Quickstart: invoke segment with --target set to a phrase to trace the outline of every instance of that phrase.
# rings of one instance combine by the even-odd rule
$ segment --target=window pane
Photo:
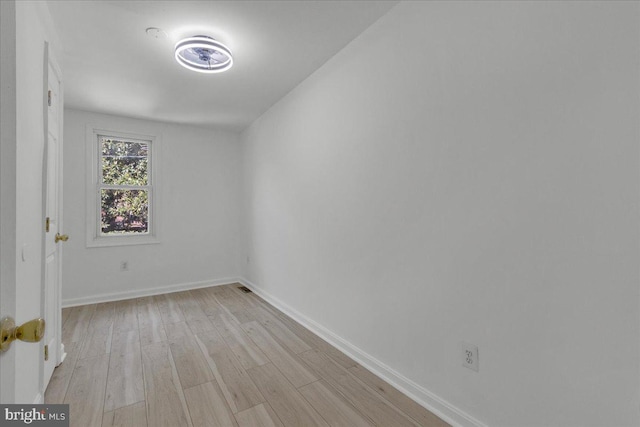
[[[148,143],[118,140],[104,137],[101,138],[102,183],[110,185],[148,185]]]
[[[125,190],[101,189],[101,226],[102,234],[127,234],[148,233],[148,192],[145,190]]]

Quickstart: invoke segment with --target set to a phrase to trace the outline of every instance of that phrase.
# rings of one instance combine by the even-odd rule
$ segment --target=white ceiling
[[[396,1],[68,1],[55,0],[47,2],[64,50],[62,61],[65,91],[65,105],[71,108],[148,119],[236,130],[243,129],[391,8]],[[174,45],[180,38],[193,35],[208,35],[227,45],[234,54],[234,65],[229,71],[218,74],[201,74],[182,68],[174,59]],[[149,27],[159,27],[169,35],[165,40],[148,37],[144,30]]]

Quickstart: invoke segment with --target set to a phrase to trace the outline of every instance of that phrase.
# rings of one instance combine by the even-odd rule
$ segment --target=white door
[[[0,1],[0,56],[2,60],[0,64],[0,271],[0,316],[16,316],[16,238],[15,234],[16,218],[16,117],[16,83],[15,62],[16,56],[15,21],[16,11],[14,2]],[[13,402],[15,398],[15,384],[16,376],[15,345],[6,352],[0,355],[0,402]]]
[[[6,352],[0,354],[0,403],[15,403],[17,396],[18,384],[26,378],[38,377],[41,393],[45,390],[54,367],[62,357],[60,341],[61,334],[60,267],[60,250],[54,242],[56,232],[61,230],[60,191],[61,180],[62,90],[59,68],[49,61],[48,47],[45,43],[44,64],[51,65],[43,72],[44,88],[42,111],[44,122],[43,134],[45,145],[42,182],[43,186],[43,216],[34,227],[45,228],[45,216],[51,215],[49,233],[44,234],[41,257],[37,260],[42,263],[43,270],[39,299],[42,303],[40,309],[40,316],[44,317],[46,322],[44,341],[37,345],[29,344],[36,351],[46,345],[51,349],[47,363],[42,356],[38,367],[24,366],[16,356],[16,348],[24,343],[13,343]],[[28,306],[34,295],[17,296],[16,273],[19,252],[16,243],[16,190],[18,165],[16,160],[17,144],[16,119],[17,115],[16,78],[16,1],[0,1],[0,86],[0,316],[11,316],[21,324],[27,320],[20,315],[25,312],[19,307]],[[48,108],[47,95],[49,88],[52,92],[52,108]],[[37,403],[43,399],[40,393],[33,402]]]
[[[48,87],[46,112],[46,159],[44,176],[47,178],[44,184],[45,194],[45,238],[43,300],[43,313],[46,325],[44,341],[45,351],[42,384],[42,391],[46,389],[55,367],[62,361],[63,353],[61,346],[61,294],[60,289],[61,267],[60,259],[61,247],[67,237],[62,234],[61,171],[61,125],[62,121],[61,86],[60,74],[56,65],[49,56],[48,73],[47,77]]]

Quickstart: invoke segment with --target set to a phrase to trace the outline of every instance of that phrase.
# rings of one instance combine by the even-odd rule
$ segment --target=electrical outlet
[[[466,367],[479,373],[479,368],[478,347],[474,345],[462,342],[461,344],[461,348],[462,366]]]
[[[120,270],[123,271],[128,271],[129,268],[128,263],[127,261],[122,261],[120,265]]]

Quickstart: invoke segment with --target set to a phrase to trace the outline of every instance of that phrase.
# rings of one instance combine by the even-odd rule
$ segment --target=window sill
[[[87,241],[86,244],[87,248],[107,247],[122,246],[145,245],[161,243],[157,236],[150,235],[142,236],[128,236],[118,235],[116,236],[105,236],[95,237]]]

